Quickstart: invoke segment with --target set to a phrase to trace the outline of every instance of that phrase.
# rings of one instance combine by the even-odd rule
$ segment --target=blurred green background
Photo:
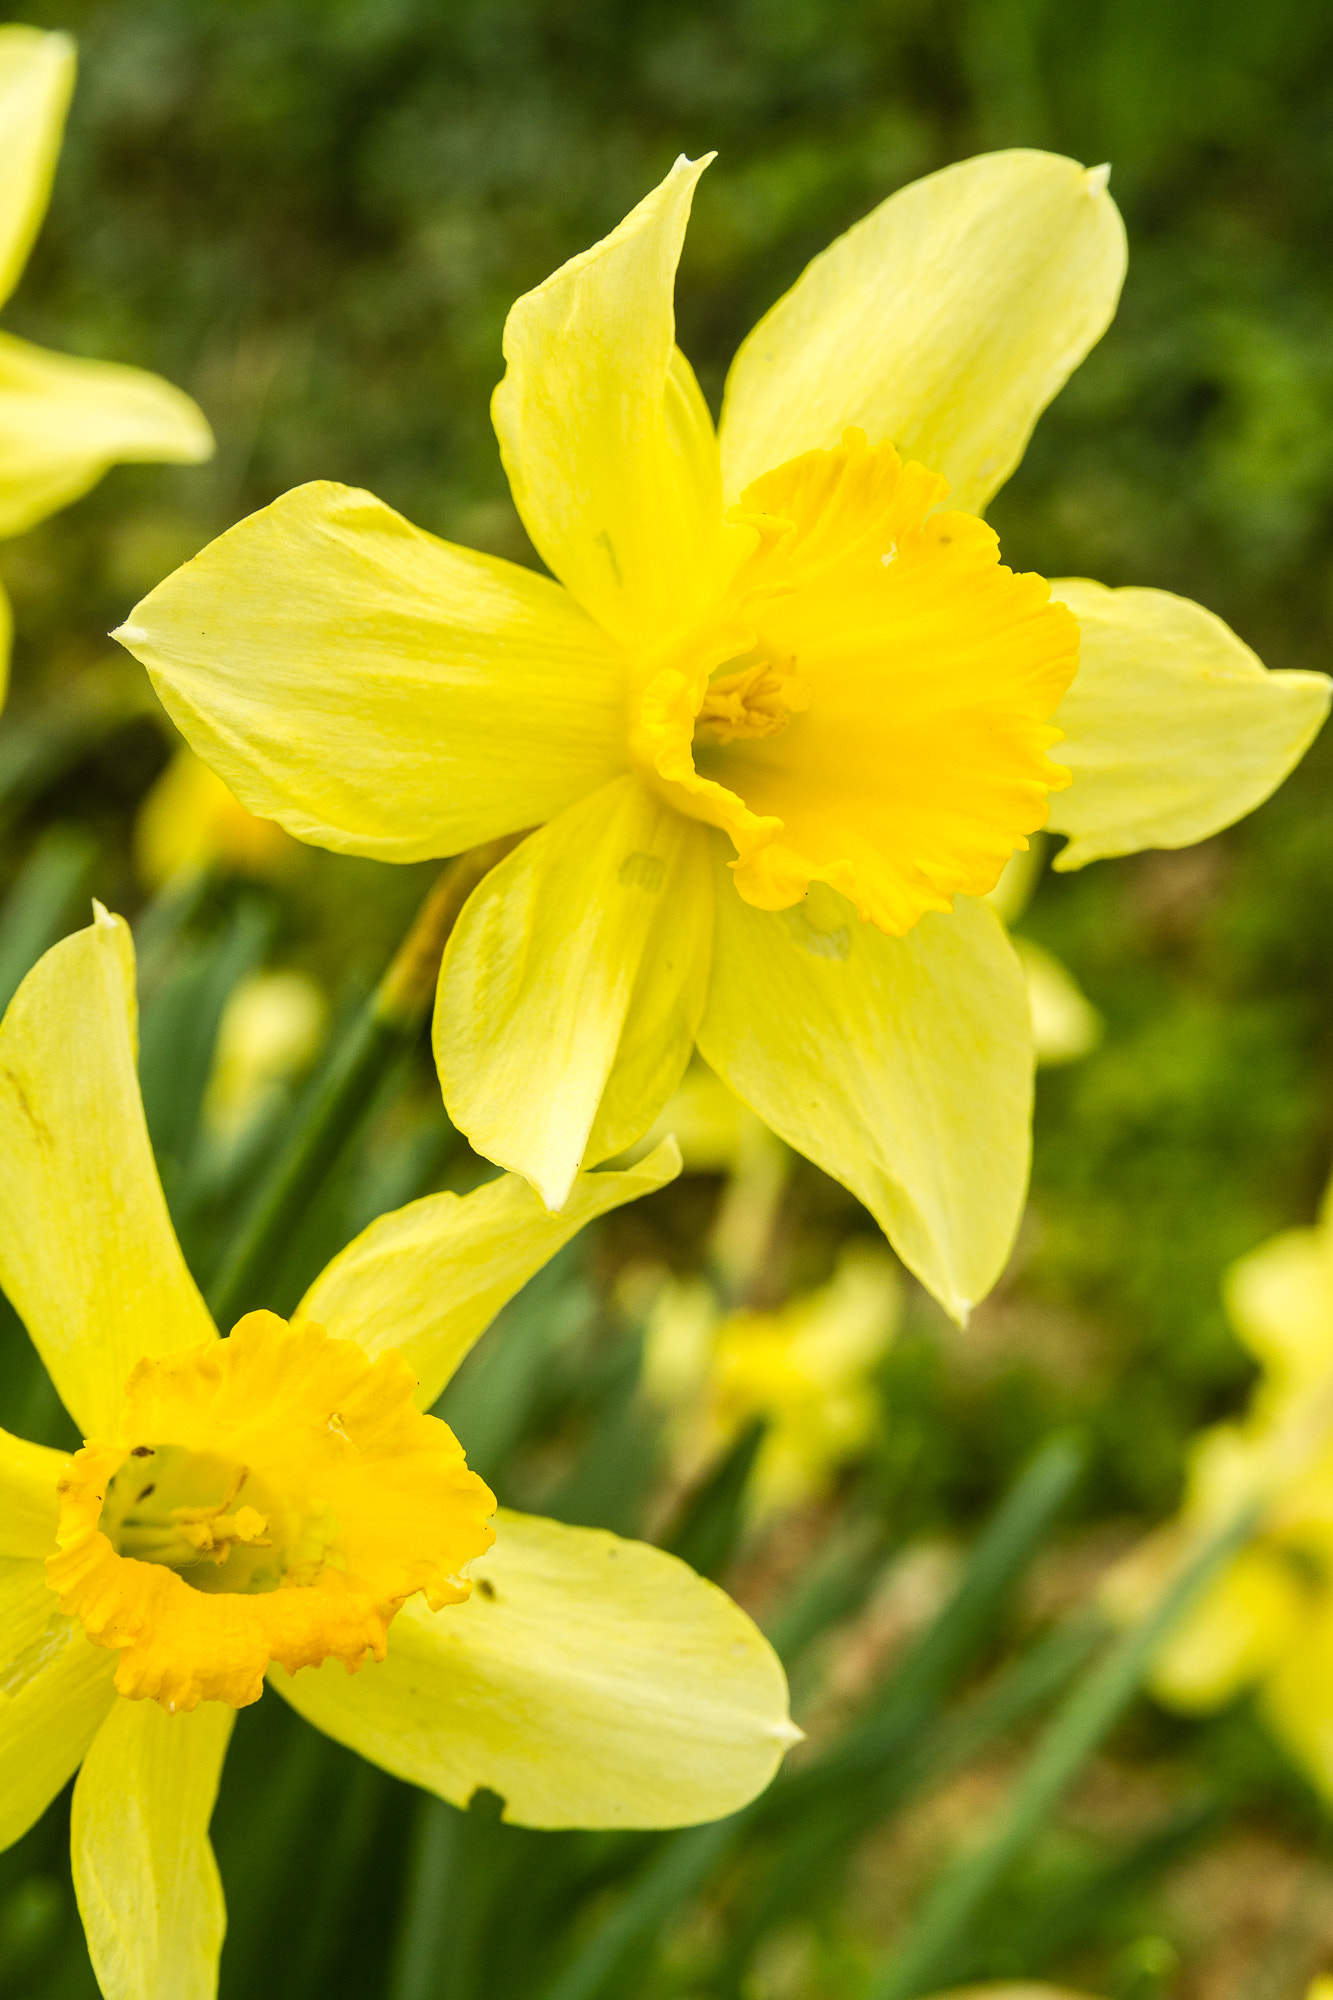
[[[1050,412],[992,516],[1013,566],[1177,589],[1224,615],[1270,666],[1328,668],[1333,587],[1333,14],[1316,0],[852,0],[66,0],[22,15],[79,37],[81,75],[49,218],[5,325],[47,346],[152,366],[196,395],[220,441],[208,468],[116,470],[81,504],[0,551],[18,628],[14,689],[0,732],[4,880],[76,835],[70,883],[133,915],[144,900],[129,858],[133,813],[170,751],[138,673],[102,636],[166,572],[243,513],[316,476],[364,485],[432,531],[521,560],[533,560],[507,494],[486,412],[511,299],[615,224],[681,153],[719,152],[701,186],[679,279],[679,335],[715,408],[733,347],[817,249],[901,183],[979,149],[1029,144],[1111,164],[1130,239],[1130,274],[1118,320]],[[1044,878],[1024,928],[1063,957],[1107,1022],[1098,1051],[1040,1080],[1033,1204],[1009,1275],[962,1336],[917,1296],[884,1369],[885,1441],[836,1506],[749,1565],[799,1571],[820,1536],[865,1519],[898,1552],[965,1544],[1045,1435],[1074,1424],[1088,1463],[1032,1582],[966,1669],[979,1674],[1090,1587],[1107,1555],[1174,1505],[1191,1433],[1244,1403],[1250,1371],[1222,1316],[1217,1281],[1228,1260],[1313,1212],[1333,1154],[1333,736],[1257,816],[1206,845]],[[273,1700],[242,1719],[217,1825],[233,1920],[223,1991],[501,1999],[542,1992],[571,1936],[590,1934],[642,1857],[513,1836],[478,1815],[424,1818],[412,1794],[310,1736]],[[1333,1889],[1320,1808],[1244,1710],[1188,1726],[1143,1702],[958,1972],[1076,1977],[1124,2000],[1287,1993],[1333,1944]],[[965,1785],[885,1828],[849,1831],[817,1893],[774,1916],[744,1963],[726,1954],[773,1853],[761,1846],[668,1911],[615,1991],[813,1999],[856,1994],[904,1905],[1008,1767],[999,1749]],[[521,1436],[572,1438],[588,1460],[631,1433],[618,1273],[646,1256],[693,1269],[721,1182],[699,1174],[607,1226],[518,1303],[504,1337],[559,1345],[564,1375],[543,1397],[484,1374],[470,1391],[497,1473]],[[338,1008],[351,1003],[400,935],[430,872],[312,857],[279,893],[215,885],[171,947],[214,992],[260,958],[313,972]],[[399,1077],[312,1226],[307,1262],[384,1207],[478,1170],[446,1132],[424,1061]],[[60,1866],[59,1807],[0,1869],[0,1994],[90,1991]],[[776,1241],[776,1290],[823,1280],[842,1241],[870,1227],[852,1201],[802,1164],[789,1182]],[[633,1528],[643,1497],[584,1486],[565,1511]],[[822,1676],[867,1645],[865,1614],[825,1643]],[[505,1960],[501,1942],[516,1913],[556,1943]],[[197,1197],[200,1255],[217,1216]]]

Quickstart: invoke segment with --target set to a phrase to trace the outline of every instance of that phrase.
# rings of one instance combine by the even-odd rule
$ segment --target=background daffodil
[[[51,353],[8,334],[0,334],[0,536],[15,536],[85,493],[113,463],[132,461],[197,462],[210,456],[214,443],[204,416],[186,395],[158,377],[137,368]],[[74,76],[75,47],[67,36],[17,25],[0,26],[0,307],[15,288],[47,207]],[[7,670],[10,624],[7,601],[0,592],[0,676]]]
[[[366,494],[323,483],[300,488],[230,531],[151,594],[117,635],[144,663],[183,733],[252,809],[327,847],[406,862],[538,826],[476,890],[445,955],[436,1019],[436,1054],[450,1116],[482,1152],[522,1174],[558,1209],[581,1164],[612,1156],[648,1128],[698,1048],[775,1131],[861,1197],[910,1266],[957,1316],[991,1286],[1014,1237],[1028,1164],[1032,1038],[1023,972],[986,895],[1011,854],[1046,820],[1069,840],[1056,865],[1200,839],[1258,804],[1298,758],[1327,710],[1329,683],[1316,673],[1269,673],[1213,615],[1169,593],[1013,576],[978,513],[1017,463],[1038,416],[1111,319],[1125,268],[1124,233],[1101,170],[1020,150],[966,161],[901,190],[822,254],[740,346],[717,431],[674,337],[673,285],[699,164],[682,161],[624,222],[513,307],[493,414],[516,505],[557,582],[432,539]]]
[[[1178,1520],[1149,1539],[1109,1580],[1110,1604],[1133,1616],[1201,1538],[1215,1531],[1253,1495],[1268,1499],[1260,1529],[1175,1629],[1157,1658],[1153,1685],[1160,1698],[1176,1708],[1206,1712],[1254,1689],[1260,1711],[1280,1742],[1329,1801],[1333,1799],[1333,1185],[1315,1227],[1285,1232],[1235,1264],[1227,1275],[1224,1298],[1236,1332],[1263,1372],[1244,1418],[1207,1429],[1195,1444],[1186,1498]]]
[[[707,1280],[666,1279],[652,1305],[645,1333],[644,1384],[647,1395],[667,1413],[677,1473],[685,1481],[694,1480],[757,1418],[766,1427],[747,1489],[747,1511],[757,1520],[827,1495],[839,1470],[864,1453],[879,1428],[882,1407],[872,1377],[896,1331],[901,1305],[900,1273],[882,1247],[847,1244],[830,1283],[792,1298],[775,1310],[725,1309]]]
[[[124,923],[101,912],[93,925],[50,950],[25,981],[0,1027],[0,1276],[88,1441],[73,1458],[0,1432],[0,1844],[17,1840],[77,1767],[72,1817],[73,1870],[94,1966],[105,1994],[199,2000],[213,1991],[225,1916],[206,1830],[235,1708],[257,1698],[267,1656],[287,1662],[272,1683],[310,1721],[393,1772],[460,1804],[483,1786],[505,1799],[507,1817],[532,1826],[668,1826],[731,1812],[763,1788],[792,1737],[781,1668],[767,1643],[728,1597],[663,1552],[597,1532],[502,1512],[491,1549],[490,1496],[443,1423],[422,1414],[499,1305],[585,1220],[669,1179],[679,1163],[669,1147],[629,1173],[582,1177],[563,1216],[547,1217],[523,1181],[505,1176],[464,1197],[433,1195],[375,1222],[317,1277],[290,1324],[255,1312],[221,1343],[176,1244],[152,1161],[134,1075],[134,959]]]

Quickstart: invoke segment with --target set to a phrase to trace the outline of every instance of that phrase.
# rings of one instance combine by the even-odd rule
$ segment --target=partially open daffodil
[[[1021,150],[961,163],[900,191],[823,253],[744,341],[730,373],[718,432],[674,336],[674,277],[700,163],[681,162],[620,226],[513,307],[493,415],[518,511],[557,582],[424,535],[366,493],[309,484],[237,526],[149,595],[117,636],[141,659],[188,740],[251,808],[331,848],[408,862],[536,826],[474,893],[445,955],[436,1020],[436,1054],[449,1114],[484,1154],[525,1175],[555,1208],[581,1166],[612,1156],[649,1127],[697,1046],[775,1132],[849,1186],[876,1215],[906,1262],[958,1316],[992,1284],[1009,1250],[1026,1186],[1033,1048],[1023,974],[985,892],[1043,822],[1070,836],[1059,865],[1201,838],[1259,803],[1303,752],[1329,703],[1322,675],[1268,672],[1215,617],[1170,594],[1012,574],[978,513],[1017,463],[1037,417],[1111,319],[1125,268],[1124,232],[1101,170]]]
[[[1157,1656],[1153,1689],[1167,1704],[1206,1712],[1251,1689],[1272,1731],[1328,1799],[1333,1802],[1333,1185],[1316,1227],[1285,1232],[1231,1267],[1224,1292],[1232,1324],[1263,1371],[1246,1417],[1205,1431],[1194,1448],[1187,1496],[1178,1520],[1149,1539],[1110,1579],[1111,1608],[1137,1616],[1198,1544],[1221,1529],[1251,1498],[1265,1503],[1260,1528],[1178,1624]]]
[[[479,1786],[501,1795],[508,1819],[534,1826],[667,1826],[708,1819],[738,1808],[764,1786],[793,1736],[780,1663],[742,1611],[677,1560],[642,1544],[500,1511],[445,1423],[422,1413],[503,1301],[589,1218],[671,1179],[679,1160],[669,1145],[629,1172],[581,1176],[562,1216],[548,1216],[524,1181],[505,1175],[464,1198],[434,1194],[372,1224],[317,1279],[290,1323],[257,1311],[221,1341],[176,1246],[150,1153],[135,1077],[133,956],[124,924],[100,911],[94,925],[52,949],[23,983],[0,1027],[0,1276],[87,1441],[72,1458],[0,1432],[0,1847],[18,1839],[77,1768],[71,1827],[75,1884],[95,1970],[107,1995],[205,2000],[214,1990],[225,1912],[206,1830],[234,1713],[270,1684],[316,1725],[398,1775],[462,1805]]]
[[[131,461],[197,462],[209,456],[214,446],[207,422],[191,399],[158,377],[136,368],[52,353],[7,334],[0,334],[0,538],[16,535],[87,492],[113,463]],[[47,207],[74,76],[74,45],[67,36],[17,25],[0,26],[0,307],[16,284]],[[7,602],[0,593],[0,685],[7,666],[10,622]]]

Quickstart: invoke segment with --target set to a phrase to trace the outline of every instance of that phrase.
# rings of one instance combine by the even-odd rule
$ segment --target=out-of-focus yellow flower
[[[158,377],[135,368],[52,353],[7,334],[0,334],[0,537],[16,535],[87,492],[113,463],[131,461],[197,462],[210,456],[214,442],[203,415],[188,397]],[[13,292],[46,210],[74,79],[75,47],[68,36],[10,24],[0,28],[0,306]],[[9,611],[0,593],[0,678],[8,662]]]
[[[1065,965],[1045,948],[1017,934],[1011,938],[1026,980],[1034,1049],[1038,1065],[1056,1065],[1076,1060],[1091,1051],[1101,1039],[1103,1022]],[[1033,838],[1026,849],[1013,856],[987,899],[1012,932],[1026,909],[1037,884],[1045,856],[1046,840],[1040,835]]]
[[[643,1143],[647,1144],[673,1133],[679,1145],[685,1171],[701,1173],[734,1173],[756,1148],[778,1143],[762,1122],[703,1060],[695,1058]]]
[[[982,1983],[953,1989],[930,1996],[930,2000],[1092,2000],[1092,1996],[1079,1991],[1054,1986],[1044,1982],[1019,1980]]]
[[[674,276],[701,162],[681,161],[616,229],[513,306],[493,414],[516,505],[555,581],[425,536],[366,493],[310,484],[237,526],[149,595],[117,635],[145,664],[181,731],[249,805],[318,845],[408,862],[537,826],[473,893],[445,953],[436,1016],[436,1056],[449,1114],[482,1153],[523,1174],[557,1208],[581,1165],[618,1154],[650,1127],[684,1072],[693,1045],[782,1139],[853,1189],[908,1264],[957,1317],[995,1281],[1022,1211],[1029,1147],[1032,1039],[1024,973],[986,896],[1008,858],[1045,821],[1070,838],[1057,865],[1198,839],[1256,806],[1298,759],[1328,708],[1323,675],[1268,672],[1216,617],[1168,593],[1013,575],[979,514],[1017,463],[1037,417],[1111,320],[1126,247],[1105,171],[1032,150],[961,162],[898,192],[824,252],[745,340],[731,368],[718,431],[674,336]]]
[[[751,1478],[748,1498],[751,1514],[758,1518],[823,1495],[840,1469],[864,1451],[875,1435],[880,1409],[871,1376],[897,1330],[901,1283],[887,1254],[855,1243],[844,1250],[833,1279],[819,1290],[794,1299],[775,1311],[724,1311],[707,1281],[666,1281],[651,1310],[645,1345],[644,1386],[649,1398],[671,1414],[671,1430],[678,1472],[691,1480],[756,1417],[768,1426]]]
[[[224,1142],[238,1138],[273,1100],[274,1092],[309,1066],[321,1044],[327,1023],[327,1004],[315,981],[293,969],[256,973],[238,985],[222,1015],[204,1109],[209,1126]]]
[[[1305,2000],[1333,2000],[1333,1974],[1321,1973],[1314,1978],[1307,1989]]]
[[[149,889],[160,889],[168,882],[214,865],[237,874],[263,879],[275,879],[288,870],[298,850],[290,835],[274,821],[260,818],[243,807],[223,781],[186,746],[178,750],[146,796],[138,812],[134,834],[135,861],[140,878]]]
[[[1186,1498],[1178,1520],[1152,1537],[1112,1575],[1107,1593],[1111,1608],[1129,1617],[1142,1611],[1191,1549],[1254,1498],[1266,1502],[1261,1527],[1178,1625],[1157,1656],[1152,1685],[1164,1702],[1189,1710],[1209,1710],[1253,1688],[1261,1711],[1279,1740],[1329,1799],[1333,1800],[1333,1186],[1315,1227],[1286,1232],[1230,1268],[1224,1288],[1229,1315],[1239,1336],[1263,1370],[1245,1418],[1204,1431],[1193,1452]]]
[[[522,1179],[504,1175],[464,1197],[436,1194],[377,1220],[317,1277],[291,1322],[252,1312],[222,1341],[182,1260],[153,1164],[136,1081],[134,959],[127,926],[99,909],[94,924],[48,951],[24,982],[0,1025],[0,1276],[87,1442],[71,1458],[0,1431],[0,1848],[20,1837],[74,1772],[72,1867],[94,1967],[104,1993],[210,2000],[225,1916],[206,1828],[235,1711],[271,1685],[314,1724],[397,1775],[463,1806],[479,1786],[502,1796],[507,1819],[532,1826],[668,1826],[708,1819],[740,1807],[766,1783],[791,1740],[783,1672],[768,1643],[726,1596],[661,1550],[500,1510],[445,1424],[424,1413],[500,1305],[589,1219],[671,1179],[680,1161],[670,1144],[632,1170],[581,1177],[566,1212],[551,1218]]]

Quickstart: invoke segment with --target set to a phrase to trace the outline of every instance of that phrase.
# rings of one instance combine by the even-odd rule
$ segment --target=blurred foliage
[[[101,636],[164,574],[241,514],[310,477],[363,484],[432,531],[530,562],[486,417],[509,302],[615,223],[681,152],[719,151],[700,189],[679,283],[680,338],[715,406],[737,340],[825,242],[903,181],[985,147],[1027,144],[1111,162],[1132,251],[1120,318],[1048,415],[993,516],[1014,565],[1178,589],[1223,614],[1271,666],[1326,667],[1333,594],[1333,13],[1294,0],[490,0],[33,0],[23,18],[79,36],[82,73],[50,216],[5,324],[47,345],[152,366],[197,395],[220,439],[211,467],[119,469],[87,500],[1,552],[19,623],[15,691],[0,733],[0,985],[75,921],[88,890],[141,919],[145,1083],[171,1201],[201,1276],[216,1264],[245,1189],[292,1103],[226,1160],[200,1124],[212,1040],[229,990],[263,961],[314,973],[344,1021],[403,929],[430,873],[309,854],[279,887],[217,880],[145,903],[132,869],[132,816],[170,749],[145,683]],[[1242,1402],[1249,1377],[1217,1298],[1222,1266],[1281,1226],[1310,1218],[1333,1152],[1333,738],[1257,816],[1207,845],[1044,879],[1025,926],[1070,965],[1108,1025],[1099,1050],[1040,1081],[1033,1202],[1009,1276],[961,1335],[918,1295],[883,1369],[884,1437],[837,1503],[744,1550],[724,1573],[763,1617],[807,1620],[791,1651],[817,1752],[892,1711],[934,1747],[927,1801],[910,1769],[881,1796],[852,1765],[803,1820],[781,1804],[733,1837],[535,1836],[429,1803],[314,1737],[276,1701],[243,1715],[216,1823],[232,1918],[223,1992],[471,2000],[596,1991],[813,2000],[858,1994],[914,1893],[997,1795],[1028,1723],[1079,1664],[1075,1611],[1109,1552],[1174,1504],[1188,1436]],[[1052,1975],[1120,1999],[1291,1991],[1333,1940],[1321,1814],[1243,1709],[1201,1726],[1140,1704],[948,1976]],[[718,1468],[707,1519],[653,1517],[651,1426],[634,1393],[638,1331],[623,1280],[645,1262],[697,1270],[719,1190],[697,1174],[575,1244],[514,1306],[449,1392],[470,1455],[510,1500],[724,1554],[735,1543],[737,1478]],[[425,1059],[394,1071],[288,1253],[287,1301],[336,1244],[385,1207],[485,1171],[447,1129]],[[901,1706],[956,1561],[1051,1428],[1076,1425],[1088,1467],[1029,1583]],[[92,1989],[71,1912],[60,1805],[0,1865],[0,1994],[85,1995]],[[763,1304],[828,1277],[842,1242],[869,1227],[850,1197],[798,1162],[776,1217]],[[0,1346],[4,1422],[26,1434],[64,1437],[12,1326]],[[630,1940],[600,1986],[578,1984],[585,1947],[618,1919]]]

